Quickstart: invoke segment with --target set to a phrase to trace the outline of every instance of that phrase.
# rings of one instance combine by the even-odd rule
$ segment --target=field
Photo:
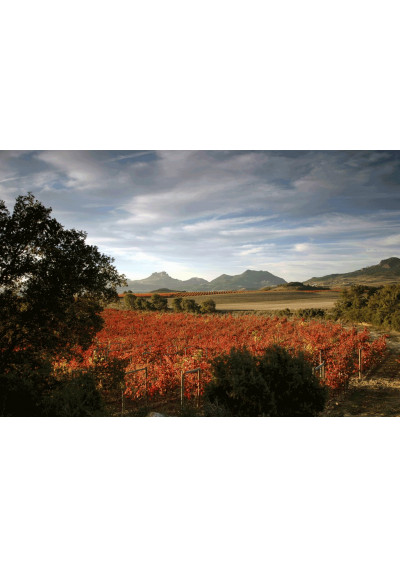
[[[229,352],[232,347],[245,347],[255,354],[261,354],[265,348],[273,344],[278,344],[294,352],[303,352],[314,367],[325,361],[325,371],[324,382],[334,391],[346,387],[352,375],[358,372],[358,349],[362,349],[362,363],[364,371],[381,360],[386,350],[385,337],[372,340],[368,329],[346,329],[339,324],[330,322],[306,321],[298,318],[292,320],[257,315],[235,314],[196,315],[180,313],[137,312],[109,309],[104,311],[105,326],[89,349],[71,363],[70,368],[88,368],[94,364],[107,366],[114,357],[126,361],[126,379],[124,397],[131,400],[168,399],[178,395],[182,373],[190,372],[185,375],[184,397],[200,403],[204,387],[211,378],[211,360],[217,355]]]
[[[313,307],[326,309],[331,308],[340,297],[340,291],[331,290],[323,291],[253,291],[239,293],[214,294],[210,297],[216,302],[216,309],[219,311],[274,311],[288,308],[293,311],[294,310]],[[192,298],[201,303],[203,297],[188,294],[184,297]],[[172,299],[168,299],[169,306],[172,306]]]

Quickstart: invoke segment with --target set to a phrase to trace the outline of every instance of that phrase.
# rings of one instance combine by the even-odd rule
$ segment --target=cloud
[[[398,255],[400,227],[400,152],[362,152],[158,151],[139,151],[82,152],[76,151],[0,152],[0,196],[10,208],[16,196],[31,191],[47,206],[51,206],[57,219],[67,226],[86,230],[91,241],[116,258],[117,267],[132,277],[145,277],[149,272],[169,267],[182,273],[212,278],[223,272],[238,273],[249,267],[274,271],[286,279],[304,279],[316,275],[370,265],[386,256]]]
[[[299,243],[295,244],[294,248],[296,252],[309,252],[311,249],[311,245],[308,243]]]

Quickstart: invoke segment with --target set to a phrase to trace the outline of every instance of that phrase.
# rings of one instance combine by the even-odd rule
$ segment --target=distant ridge
[[[156,289],[166,288],[181,291],[233,291],[242,289],[257,290],[263,287],[270,286],[274,286],[286,283],[285,280],[266,271],[247,270],[241,274],[232,276],[223,274],[209,282],[202,278],[194,277],[187,280],[181,280],[173,278],[165,272],[155,272],[148,277],[140,280],[128,280],[128,285],[118,290],[120,293],[129,289],[133,292],[150,292]]]
[[[313,277],[303,283],[313,285],[323,284],[329,286],[347,286],[357,284],[376,286],[392,283],[400,283],[400,259],[396,257],[393,257],[382,260],[379,264],[357,270],[353,272],[338,274],[332,274],[321,277]]]

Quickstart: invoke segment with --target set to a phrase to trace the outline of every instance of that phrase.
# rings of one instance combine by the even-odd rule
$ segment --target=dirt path
[[[353,378],[350,383],[348,391],[338,400],[329,402],[323,414],[326,417],[342,416],[347,417],[354,416],[371,417],[375,416],[388,417],[400,416],[400,364],[398,361],[400,358],[400,344],[398,336],[391,336],[388,340],[388,354],[381,364],[372,371],[371,374],[360,380]]]

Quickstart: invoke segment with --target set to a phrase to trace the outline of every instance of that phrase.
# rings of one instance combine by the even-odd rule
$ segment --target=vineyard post
[[[198,372],[198,377],[197,394],[197,408],[199,408],[200,392],[200,375],[201,371],[199,367]]]
[[[360,347],[359,352],[359,380],[363,379],[362,378],[362,350]]]
[[[148,394],[147,390],[148,372],[148,368],[146,365],[145,370],[145,394],[146,412],[148,408]]]
[[[325,362],[322,362],[321,364],[316,367],[313,368],[313,372],[314,376],[317,370],[318,371],[320,372],[320,380],[324,382],[325,382]]]
[[[181,371],[181,387],[180,385],[181,390],[180,394],[181,400],[181,412],[183,409],[183,402],[184,384],[184,373],[185,372]]]

